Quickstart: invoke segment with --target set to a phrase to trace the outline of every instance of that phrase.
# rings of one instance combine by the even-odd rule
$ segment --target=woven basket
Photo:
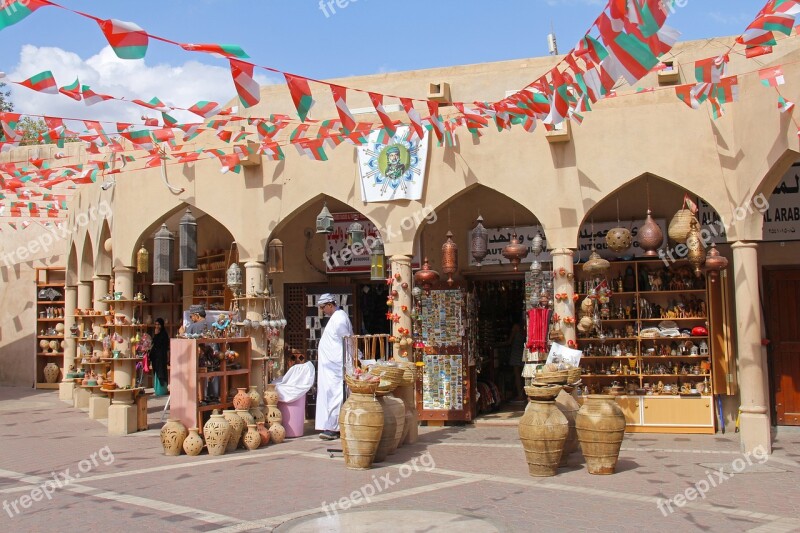
[[[403,384],[404,380],[405,369],[398,366],[372,365],[369,370],[369,373],[373,375],[380,376],[383,381],[384,379],[393,383],[397,386]]]
[[[668,237],[678,243],[685,243],[689,234],[691,228],[691,224],[693,220],[697,222],[692,210],[688,208],[691,204],[687,196],[685,195],[683,200],[682,209],[678,210],[677,212],[670,222],[668,229]]]
[[[578,366],[577,368],[573,368],[568,370],[568,379],[567,383],[571,384],[576,382],[580,380],[581,378],[581,370]]]
[[[417,369],[415,363],[411,362],[401,362],[400,367],[404,370],[403,377],[402,386],[409,386],[413,385],[416,380],[417,376]]]
[[[379,382],[370,382],[356,379],[348,375],[345,375],[345,382],[352,393],[361,394],[375,394],[379,384]]]
[[[551,401],[555,399],[563,388],[557,385],[549,385],[547,386],[528,386],[524,387],[525,392],[530,400],[539,401]]]
[[[544,372],[536,374],[535,378],[535,382],[549,384],[558,384],[563,385],[568,383],[569,377],[569,370],[561,370],[554,372]]]

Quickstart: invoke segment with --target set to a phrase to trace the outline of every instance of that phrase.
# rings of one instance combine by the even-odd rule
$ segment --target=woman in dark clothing
[[[165,323],[161,317],[156,320],[152,346],[149,357],[154,375],[154,388],[156,396],[160,396],[167,395],[168,372],[167,368],[169,359],[170,338],[165,329]]]

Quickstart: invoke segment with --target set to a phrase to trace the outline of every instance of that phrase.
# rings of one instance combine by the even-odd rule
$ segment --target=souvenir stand
[[[474,358],[474,327],[470,327],[475,298],[461,287],[447,288],[446,284],[419,295],[416,302],[415,349],[415,359],[421,370],[417,376],[417,408],[419,419],[431,425],[460,421],[471,421],[476,415],[476,370]]]

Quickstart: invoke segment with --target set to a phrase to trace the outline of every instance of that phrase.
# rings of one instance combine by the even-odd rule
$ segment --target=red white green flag
[[[253,77],[254,65],[234,59],[229,59],[233,81],[242,104],[246,109],[255,105],[260,101],[260,87]]]
[[[759,70],[759,76],[762,84],[768,87],[777,87],[784,84],[785,80],[783,72],[780,66],[770,67]]]
[[[355,129],[356,122],[346,102],[346,88],[336,85],[331,85],[330,87],[333,99],[337,109],[342,125],[343,129],[346,134],[350,134]]]
[[[219,112],[221,108],[219,104],[215,102],[207,101],[199,101],[192,106],[187,110],[204,118],[208,118],[215,115]]]
[[[445,128],[441,117],[439,114],[439,102],[429,101],[427,103],[428,106],[429,116],[426,120],[431,126],[431,128],[438,140],[440,145],[444,139]]]
[[[725,54],[717,57],[707,58],[696,61],[695,66],[695,75],[697,83],[719,83],[722,78],[725,74],[726,66],[729,60],[729,56]]]
[[[90,87],[86,85],[82,85],[81,90],[83,97],[84,103],[89,106],[108,100],[114,99],[114,97],[109,95],[102,94],[94,92]]]
[[[294,145],[300,154],[302,155],[318,161],[327,161],[328,158],[323,146],[324,140],[322,139],[301,139],[294,143]]]
[[[179,44],[182,48],[188,51],[193,51],[209,53],[218,57],[229,58],[234,58],[245,59],[250,57],[240,46],[233,44]]]
[[[629,84],[633,85],[642,78],[654,67],[659,63],[658,58],[654,55],[649,46],[633,35],[624,33],[619,33],[612,43],[608,43],[612,56],[616,61],[610,62],[607,68],[612,72],[624,77]]]
[[[21,21],[31,14],[39,8],[48,5],[52,5],[48,0],[0,0],[0,30],[4,29]]]
[[[309,112],[314,103],[308,80],[302,77],[296,76],[286,73],[284,73],[285,78],[294,104],[297,110],[300,120],[305,122]]]
[[[394,137],[396,130],[393,122],[386,112],[383,103],[383,95],[381,94],[370,92],[369,96],[385,130],[390,137]]]
[[[795,105],[793,102],[787,100],[782,96],[778,95],[778,108],[781,113],[791,112]]]
[[[133,100],[133,102],[141,106],[154,110],[162,112],[166,112],[170,110],[170,108],[160,101],[159,97],[153,97],[147,102],[137,99]]]
[[[721,80],[720,83],[713,85],[712,93],[711,97],[715,100],[721,103],[729,103],[737,101],[739,95],[738,76],[730,76]]]
[[[122,59],[141,59],[145,57],[149,42],[148,34],[140,27],[136,23],[111,19],[106,20],[98,20],[101,29],[106,38],[117,56]]]
[[[412,128],[418,139],[424,139],[424,128],[422,124],[422,120],[419,112],[414,107],[413,101],[408,98],[400,98],[401,103],[410,121]]]
[[[35,91],[50,94],[58,94],[58,89],[57,84],[51,71],[47,70],[39,73],[26,80],[19,83],[19,84]]]
[[[699,109],[700,105],[709,97],[712,89],[712,84],[708,83],[699,83],[697,84],[689,84],[678,86],[675,89],[676,94],[680,100],[693,109]]]
[[[80,88],[80,81],[76,78],[75,82],[69,85],[64,86],[59,88],[59,92],[79,102],[82,98]]]

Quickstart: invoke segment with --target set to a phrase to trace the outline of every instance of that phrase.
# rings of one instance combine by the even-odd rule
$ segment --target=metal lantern
[[[534,256],[538,256],[542,252],[543,248],[543,238],[540,232],[536,231],[538,232],[531,242],[531,250]]]
[[[174,236],[164,223],[159,231],[155,234],[154,240],[153,281],[153,285],[171,285],[171,270],[173,261]]]
[[[609,230],[606,236],[606,243],[611,250],[617,253],[621,253],[629,249],[632,244],[632,233],[626,228],[620,227],[616,227]]]
[[[584,272],[592,276],[597,275],[601,275],[607,271],[610,267],[610,262],[604,259],[594,250],[587,261],[582,267]]]
[[[237,262],[233,262],[228,268],[226,274],[226,285],[231,292],[236,296],[240,295],[243,283],[242,271]]]
[[[354,222],[347,228],[347,245],[352,247],[354,245],[359,245],[363,246],[364,242],[365,232],[363,227],[359,222]]]
[[[385,280],[386,276],[385,259],[385,251],[383,243],[381,239],[377,239],[372,246],[370,256],[370,279],[374,281],[380,281]]]
[[[418,286],[414,286],[412,289],[412,295],[416,301],[417,300],[422,296],[422,289]]]
[[[422,268],[415,273],[414,278],[415,283],[419,285],[426,293],[429,293],[434,283],[436,283],[439,279],[439,273],[431,269],[430,267],[428,258],[426,256]]]
[[[711,283],[715,282],[719,277],[720,271],[728,267],[728,259],[720,254],[720,253],[716,248],[716,244],[712,243],[706,255],[704,268],[708,273]]]
[[[511,262],[515,271],[518,271],[518,266],[521,261],[528,253],[528,247],[519,242],[516,232],[512,233],[512,241],[502,249],[502,255]]]
[[[688,249],[688,259],[694,268],[695,276],[700,277],[702,273],[702,269],[705,259],[704,247],[696,219],[693,218],[690,222],[690,230],[686,240],[686,245]]]
[[[145,247],[143,242],[140,248],[137,253],[136,260],[136,272],[141,274],[142,273],[149,273],[149,253]]]
[[[658,256],[657,251],[663,242],[663,232],[658,224],[654,220],[651,215],[651,210],[648,208],[645,222],[640,229],[638,235],[640,246],[645,251],[643,255],[649,257],[653,257]]]
[[[334,224],[333,223],[334,221],[333,216],[327,207],[325,202],[321,211],[318,215],[316,219],[316,233],[321,234],[319,233],[328,234],[333,233]]]
[[[458,248],[456,244],[452,239],[453,235],[451,231],[448,231],[446,235],[448,240],[442,245],[442,269],[444,273],[448,275],[448,285],[452,286],[453,284],[452,274],[456,273],[458,269]]]
[[[531,275],[535,278],[533,279],[538,279],[542,273],[542,267],[541,263],[537,260],[534,260],[531,264],[530,269]]]
[[[282,243],[283,242],[276,238],[270,241],[268,245],[268,273],[284,273],[284,262],[283,249],[284,247]]]
[[[179,225],[179,266],[178,271],[194,271],[198,270],[197,265],[197,223],[189,207],[181,219]]]
[[[478,215],[476,227],[471,231],[471,255],[477,262],[478,267],[482,266],[482,261],[488,253],[488,232],[482,223],[484,219]]]

